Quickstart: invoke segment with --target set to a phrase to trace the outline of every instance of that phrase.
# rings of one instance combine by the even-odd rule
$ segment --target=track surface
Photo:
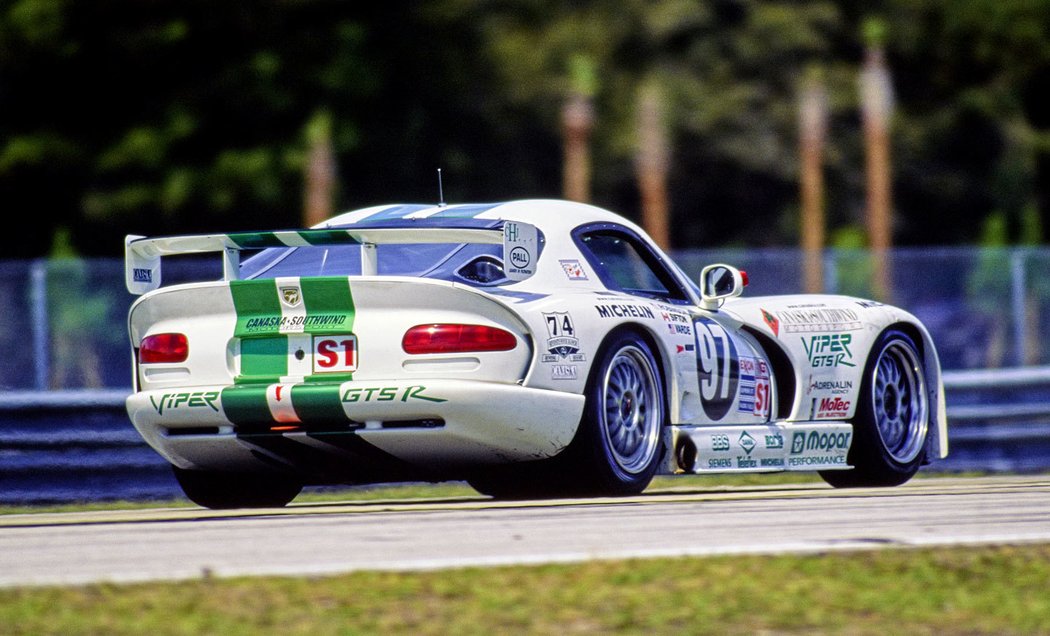
[[[0,586],[68,584],[186,579],[207,576],[330,574],[358,570],[417,570],[455,567],[697,555],[806,552],[942,545],[1050,542],[1050,476],[1026,477],[916,479],[904,486],[890,489],[837,490],[815,485],[661,491],[630,498],[497,503],[485,498],[313,504],[258,511],[210,511],[194,508],[107,512],[0,515]]]

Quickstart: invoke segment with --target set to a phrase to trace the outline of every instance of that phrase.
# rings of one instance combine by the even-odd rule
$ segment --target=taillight
[[[188,356],[188,340],[184,334],[176,333],[162,333],[148,336],[141,341],[138,355],[140,363],[175,363],[184,362]]]
[[[514,349],[517,344],[517,339],[511,332],[495,327],[480,325],[456,324],[430,324],[413,326],[405,334],[402,341],[403,350],[410,354],[453,353],[493,351],[504,351]]]

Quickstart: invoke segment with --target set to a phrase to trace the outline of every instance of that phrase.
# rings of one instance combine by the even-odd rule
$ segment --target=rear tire
[[[234,473],[187,470],[173,466],[175,476],[182,490],[191,501],[206,508],[218,509],[282,507],[290,502],[301,492],[303,485],[284,476],[258,473]]]
[[[623,331],[614,335],[602,348],[587,383],[585,408],[578,431],[568,448],[559,455],[549,460],[493,467],[470,476],[466,481],[480,493],[503,499],[548,498],[578,496],[618,496],[641,493],[648,485],[657,471],[661,457],[661,435],[666,412],[662,374],[649,345],[635,332]]]
[[[922,359],[913,339],[902,331],[891,329],[882,333],[876,341],[864,372],[858,406],[853,422],[854,438],[847,459],[854,468],[850,470],[820,472],[821,478],[834,487],[871,487],[900,485],[912,478],[925,461],[930,416],[929,397]]]
[[[574,461],[575,478],[571,486],[582,494],[605,495],[627,495],[640,493],[648,486],[656,472],[661,458],[661,438],[665,415],[664,387],[660,369],[648,343],[636,332],[624,331],[613,335],[603,348],[588,381],[584,416],[568,456]]]

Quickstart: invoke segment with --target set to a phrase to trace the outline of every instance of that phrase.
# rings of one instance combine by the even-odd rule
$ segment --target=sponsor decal
[[[782,434],[778,433],[764,434],[765,449],[783,449],[784,445],[784,440]]]
[[[316,315],[274,316],[248,319],[245,323],[245,329],[248,333],[278,330],[298,330],[314,328],[341,328],[347,324],[348,316],[344,314],[321,314]]]
[[[747,431],[743,431],[738,439],[738,443],[745,453],[749,455],[756,446],[756,441]]]
[[[345,390],[340,398],[343,403],[396,401],[406,402],[410,400],[420,400],[438,403],[446,402],[446,399],[424,395],[425,386],[415,385],[403,388],[395,387],[354,387]]]
[[[836,451],[845,451],[849,449],[852,434],[848,432],[828,432],[813,431],[805,432],[797,431],[793,433],[790,453],[795,456],[807,451],[821,451],[825,452]]]
[[[812,367],[817,368],[837,367],[841,366],[852,367],[857,366],[852,362],[853,355],[850,349],[852,338],[851,334],[823,334],[801,339],[807,356]]]
[[[620,318],[630,317],[655,319],[655,315],[651,308],[647,306],[630,304],[623,304],[596,305],[596,309],[600,317],[607,318],[615,317]]]
[[[671,335],[681,335],[690,336],[692,335],[692,331],[688,325],[674,324],[667,324],[668,330]]]
[[[855,303],[861,307],[866,309],[885,306],[880,302],[869,300],[862,300]]]
[[[853,388],[853,384],[852,380],[818,380],[811,377],[807,390],[807,395],[811,395],[815,391],[827,392],[836,395],[842,395],[850,393]]]
[[[335,337],[331,336],[313,336],[313,373],[330,373],[334,372],[347,373],[355,371],[358,365],[357,356],[357,338],[353,335]]]
[[[740,378],[740,365],[735,344],[730,336],[720,324],[706,317],[700,317],[693,323],[696,340],[696,359],[702,407],[708,418],[715,421],[720,420],[728,413],[737,395]]]
[[[295,307],[301,303],[301,295],[298,287],[282,287],[280,291],[282,301],[289,307]]]
[[[767,417],[770,406],[770,384],[767,363],[763,360],[744,356],[740,356],[739,391],[740,398],[737,408],[738,412],[751,414],[757,417]]]
[[[133,268],[132,272],[133,274],[133,281],[143,283],[152,283],[153,278],[152,275],[152,270],[147,268]]]
[[[676,344],[676,353],[691,352],[695,350],[695,344]]]
[[[579,261],[574,259],[569,260],[558,260],[561,266],[566,275],[569,280],[589,280]]]
[[[779,336],[779,330],[780,324],[778,319],[772,314],[764,309],[760,309],[764,321],[776,337]]]
[[[712,448],[712,451],[719,452],[725,452],[731,450],[730,436],[723,434],[716,434],[710,436]]]
[[[833,397],[825,397],[819,399],[819,404],[817,398],[813,398],[812,405],[814,412],[814,419],[842,419],[848,416],[851,402],[843,399],[837,395]]]
[[[671,323],[678,323],[687,325],[690,324],[689,314],[668,308],[660,311],[661,318],[666,322]]]
[[[858,330],[863,326],[856,311],[848,308],[810,308],[808,309],[798,309],[776,312],[775,316],[785,333],[793,333],[834,332]]]
[[[579,339],[575,337],[575,330],[573,321],[569,312],[545,312],[542,314],[549,334],[546,343],[548,353],[541,356],[541,362],[557,362],[566,360],[576,362],[586,360],[585,354],[579,352]]]
[[[202,392],[190,392],[166,393],[157,398],[151,395],[149,400],[159,415],[163,415],[164,411],[170,409],[209,407],[218,413],[219,409],[215,402],[221,394],[217,391],[204,391]]]
[[[528,267],[531,262],[531,259],[528,251],[523,247],[513,247],[510,253],[510,260],[513,266],[519,269],[524,269]]]
[[[577,365],[556,364],[551,366],[551,380],[577,380]]]

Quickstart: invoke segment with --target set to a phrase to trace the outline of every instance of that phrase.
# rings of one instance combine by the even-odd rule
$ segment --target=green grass
[[[184,582],[0,590],[0,631],[6,634],[226,634],[533,634],[610,633],[635,634],[1050,634],[1050,545],[881,551],[778,557],[747,556],[602,562],[528,567],[473,568],[419,573],[364,572],[328,577],[205,579]]]

